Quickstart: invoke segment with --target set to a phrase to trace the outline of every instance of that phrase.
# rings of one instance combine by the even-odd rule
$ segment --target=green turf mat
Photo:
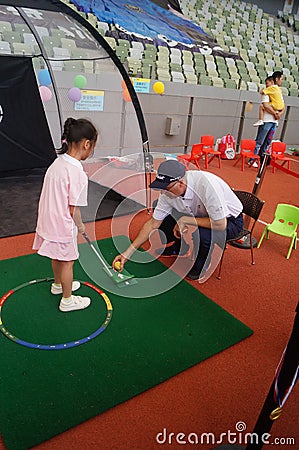
[[[98,275],[105,287],[99,284],[107,294],[113,306],[112,319],[103,333],[91,341],[77,347],[60,350],[41,350],[25,347],[10,340],[0,332],[0,355],[2,368],[0,372],[1,392],[0,430],[8,450],[28,449],[114,406],[123,402],[253,334],[250,329],[187,283],[167,269],[167,276],[176,286],[158,295],[141,298],[133,298],[134,289],[147,295],[146,288],[151,292],[154,279],[165,272],[165,266],[158,261],[151,261],[147,255],[147,264],[128,262],[127,269],[136,275],[137,285],[118,289],[99,267],[87,244],[81,244],[80,249],[84,268],[91,261],[88,271],[90,279],[77,261],[75,267],[75,278],[95,283],[95,279]],[[1,313],[3,324],[10,332],[25,341],[46,344],[56,344],[77,340],[94,332],[104,322],[107,312],[103,297],[88,286],[82,286],[77,294],[92,296],[92,305],[85,310],[62,314],[58,309],[60,297],[49,294],[50,281],[25,286],[16,291],[4,302]],[[50,260],[37,254],[0,261],[0,297],[10,290],[28,281],[52,276]],[[116,253],[111,238],[98,243],[109,261]],[[124,248],[127,244],[127,239],[121,236],[119,240]]]

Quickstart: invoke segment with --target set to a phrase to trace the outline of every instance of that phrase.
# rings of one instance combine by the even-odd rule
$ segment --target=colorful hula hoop
[[[46,350],[61,350],[79,346],[90,341],[96,337],[104,331],[107,327],[112,317],[112,305],[108,297],[102,290],[88,282],[82,281],[81,280],[81,284],[85,285],[96,291],[103,299],[106,305],[107,310],[107,314],[105,320],[98,329],[88,336],[75,341],[59,344],[50,345],[46,344],[41,344],[31,343],[23,340],[17,337],[8,331],[3,324],[1,315],[3,306],[5,302],[12,294],[26,286],[42,282],[49,281],[53,281],[53,278],[44,278],[42,279],[32,280],[28,282],[24,283],[13,289],[4,294],[0,300],[0,330],[2,334],[12,341],[16,343],[33,349]]]

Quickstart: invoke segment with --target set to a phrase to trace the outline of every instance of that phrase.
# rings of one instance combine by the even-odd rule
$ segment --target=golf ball
[[[121,269],[121,265],[120,261],[116,261],[114,265],[114,269],[118,271]]]

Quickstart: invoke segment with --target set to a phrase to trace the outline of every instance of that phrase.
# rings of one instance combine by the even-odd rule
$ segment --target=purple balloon
[[[48,87],[44,86],[40,86],[39,89],[40,95],[43,102],[50,101],[52,97],[52,92]]]
[[[68,92],[68,97],[71,101],[76,102],[78,102],[82,97],[82,93],[80,89],[76,87],[72,87]]]

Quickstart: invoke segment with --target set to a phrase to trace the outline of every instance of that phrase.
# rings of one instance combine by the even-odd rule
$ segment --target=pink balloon
[[[68,92],[68,98],[72,101],[74,102],[78,102],[82,97],[82,93],[80,89],[76,87],[72,87]]]
[[[40,95],[43,102],[46,102],[51,100],[52,96],[52,92],[48,87],[44,86],[40,86],[39,89]]]

